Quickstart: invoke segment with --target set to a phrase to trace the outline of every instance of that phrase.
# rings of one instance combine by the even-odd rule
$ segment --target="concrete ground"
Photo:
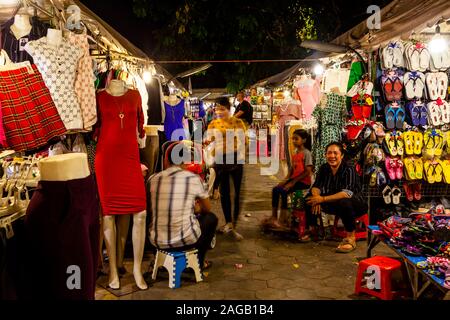
[[[204,281],[196,284],[192,274],[184,274],[181,289],[168,289],[168,272],[160,271],[157,279],[149,289],[144,291],[136,291],[119,297],[98,286],[95,298],[104,300],[117,299],[147,300],[182,299],[192,300],[225,299],[250,300],[289,299],[297,300],[308,299],[362,299],[353,296],[358,260],[365,257],[366,241],[358,242],[357,249],[349,254],[338,254],[333,251],[338,243],[331,241],[300,243],[293,237],[282,235],[262,232],[260,222],[266,215],[270,215],[271,199],[271,190],[281,176],[262,176],[258,166],[246,165],[242,194],[243,208],[237,230],[244,236],[244,240],[238,242],[230,235],[217,234],[217,246],[207,254],[207,259],[213,261],[213,266],[206,272]],[[152,271],[153,255],[146,254],[143,264],[143,271]],[[214,212],[219,216],[219,226],[223,225],[223,216],[219,201],[213,201]],[[132,261],[127,261],[125,266],[129,272],[122,278],[132,284]],[[390,251],[380,244],[372,253],[390,255]]]

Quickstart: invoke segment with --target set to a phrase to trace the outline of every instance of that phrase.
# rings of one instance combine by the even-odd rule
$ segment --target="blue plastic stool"
[[[152,277],[153,280],[156,280],[159,267],[165,267],[169,274],[169,288],[179,288],[181,285],[181,276],[183,271],[187,268],[192,268],[194,271],[197,283],[203,281],[202,275],[199,262],[197,253],[197,249],[187,250],[189,251],[176,251],[168,252],[158,249],[156,254]]]

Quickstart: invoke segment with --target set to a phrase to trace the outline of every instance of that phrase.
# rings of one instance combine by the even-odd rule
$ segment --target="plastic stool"
[[[355,287],[355,295],[363,292],[368,294],[379,298],[383,300],[392,300],[393,296],[391,285],[392,273],[396,270],[401,270],[401,262],[397,260],[390,258],[382,256],[377,256],[370,258],[366,259],[359,262],[357,277]],[[379,288],[370,289],[365,286],[362,286],[362,280],[368,275],[366,270],[370,267],[379,270],[379,278],[377,282],[380,284]],[[370,271],[369,277],[372,273]]]
[[[169,252],[163,251],[158,249],[156,254],[154,268],[153,267],[152,279],[155,280],[156,279],[159,267],[163,266],[166,268],[169,274],[169,288],[179,288],[181,285],[181,275],[184,270],[189,267],[193,269],[196,277],[196,282],[201,282],[203,280],[197,253],[197,249],[193,249],[188,251],[175,251]]]
[[[300,210],[296,209],[293,209],[292,212],[292,216],[295,223],[296,224],[292,224],[295,226],[295,230],[297,233],[299,238],[303,237],[305,235],[306,227],[306,215],[305,211]]]
[[[296,190],[291,193],[290,198],[291,199],[290,204],[291,213],[292,221],[291,225],[294,226],[299,238],[304,236],[306,228],[306,214],[305,210],[306,204],[305,198],[309,191],[308,189],[304,190]]]
[[[362,240],[367,239],[367,228],[369,224],[369,218],[368,214],[364,214],[364,215],[357,218],[356,219],[356,224],[360,223],[364,224],[363,225],[362,229],[357,227],[355,234],[356,241],[357,240]],[[345,229],[341,228],[338,227],[338,222],[339,224],[340,219],[337,215],[336,218],[334,222],[333,235],[337,237],[344,238],[346,237],[346,233]]]

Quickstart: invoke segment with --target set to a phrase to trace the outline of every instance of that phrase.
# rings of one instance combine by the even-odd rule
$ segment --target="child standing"
[[[272,216],[264,222],[270,227],[275,228],[283,228],[283,224],[287,221],[282,221],[287,215],[287,198],[288,194],[296,190],[309,189],[311,184],[311,178],[313,166],[311,152],[307,149],[308,145],[310,149],[309,135],[304,129],[299,129],[294,131],[291,139],[296,150],[295,151],[291,158],[292,166],[287,177],[275,187],[272,189]],[[278,218],[278,209],[280,197],[281,197],[281,203],[280,222]]]

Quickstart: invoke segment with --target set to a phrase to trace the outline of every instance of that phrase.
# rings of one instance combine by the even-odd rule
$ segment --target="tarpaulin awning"
[[[99,42],[112,51],[139,59],[142,62],[152,63],[152,61],[144,52],[129,41],[112,27],[93,12],[78,0],[54,0],[53,3],[58,9],[63,10],[71,4],[75,4],[80,8],[81,14],[81,21],[86,25],[89,30]],[[2,0],[0,7],[0,24],[11,18],[17,11],[22,4],[22,0]],[[184,89],[183,85],[177,80],[173,78],[171,74],[160,65],[154,64],[155,69],[157,74],[164,76],[165,80],[171,80],[177,88]],[[51,2],[44,0],[29,0],[25,2],[32,8],[34,4],[54,14]],[[40,13],[38,9],[39,16],[43,17]]]
[[[380,14],[381,30],[369,30],[366,20],[358,24],[353,28],[334,39],[331,43],[333,44],[371,51],[375,50],[389,41],[396,38],[404,39],[408,39],[414,31],[417,34],[428,28],[432,27],[438,23],[450,19],[450,4],[449,0],[395,0],[390,3],[381,9]],[[316,57],[321,58],[333,55],[325,53],[316,52],[302,61],[280,73],[259,81],[255,86],[270,86],[282,84],[297,74],[302,67],[310,66],[314,63],[310,59]],[[450,31],[450,26],[446,25],[441,31]]]
[[[309,68],[317,62],[317,60],[326,57],[330,55],[328,53],[318,52],[314,52],[314,53],[306,57],[304,60],[300,61],[293,66],[279,73],[259,81],[253,86],[263,87],[264,86],[277,86],[282,84],[298,74],[301,69]]]
[[[385,44],[390,40],[395,38],[408,39],[413,31],[419,33],[428,27],[434,26],[438,21],[450,19],[450,4],[449,0],[394,0],[382,9],[380,13],[381,17],[381,30],[368,30],[367,21],[363,21],[348,31],[336,38],[330,43],[341,45],[346,45],[355,48],[361,48],[370,51],[374,50]]]

